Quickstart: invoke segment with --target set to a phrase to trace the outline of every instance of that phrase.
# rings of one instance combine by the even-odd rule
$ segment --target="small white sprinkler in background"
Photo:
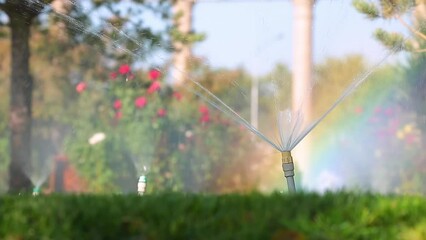
[[[37,187],[37,186],[33,188],[32,196],[33,195],[34,196],[38,196],[40,193],[40,187]]]
[[[143,194],[144,196],[146,189],[146,185],[147,179],[146,177],[148,169],[145,165],[143,165],[142,170],[142,172],[140,176],[139,175],[138,184],[138,195],[142,196]]]
[[[147,180],[145,175],[143,175],[139,177],[138,184],[138,195],[144,195],[144,194],[146,190],[146,188]]]
[[[147,178],[146,176],[148,168],[144,165],[143,164],[142,172],[142,176],[141,174],[138,180],[138,185],[137,187],[138,191],[138,195],[142,195],[141,196],[145,194],[147,183]]]

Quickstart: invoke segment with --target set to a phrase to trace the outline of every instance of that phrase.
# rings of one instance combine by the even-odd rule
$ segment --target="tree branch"
[[[406,22],[405,21],[400,15],[396,15],[396,17],[400,22],[403,25],[413,33],[418,36],[422,38],[422,39],[426,41],[426,35],[415,29]]]

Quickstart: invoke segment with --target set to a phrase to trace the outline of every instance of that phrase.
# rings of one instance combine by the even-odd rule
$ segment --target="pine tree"
[[[404,50],[414,52],[425,52],[426,50],[421,48],[426,39],[426,34],[423,33],[425,29],[420,28],[425,16],[421,16],[417,14],[414,14],[414,19],[413,23],[407,22],[404,18],[404,16],[410,13],[417,8],[423,8],[426,2],[425,0],[377,0],[376,3],[363,0],[354,0],[353,5],[357,10],[371,20],[383,19],[381,20],[389,20],[393,19],[398,21],[411,32],[411,37],[406,37],[400,33],[394,32],[389,32],[381,28],[377,29],[374,34],[377,40],[378,40],[385,46],[393,50]]]

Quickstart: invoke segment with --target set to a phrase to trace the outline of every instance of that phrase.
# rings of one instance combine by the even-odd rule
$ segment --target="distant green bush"
[[[377,239],[426,239],[426,199],[422,197],[406,196],[381,196],[372,194],[328,193],[324,195],[309,194],[284,195],[280,194],[264,195],[255,193],[248,195],[198,195],[168,193],[141,197],[133,195],[94,196],[90,195],[59,195],[34,197],[28,196],[0,196],[0,239],[173,239]]]

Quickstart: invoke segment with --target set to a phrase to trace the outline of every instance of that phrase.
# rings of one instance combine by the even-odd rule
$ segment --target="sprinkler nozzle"
[[[282,152],[282,166],[284,173],[285,178],[286,176],[288,188],[289,192],[294,192],[296,191],[295,187],[294,178],[294,168],[293,159],[290,151],[286,151],[288,152]]]
[[[35,187],[34,186],[32,195],[35,196],[39,195],[40,193],[40,187]]]
[[[281,152],[282,156],[282,161],[283,165],[285,163],[293,163],[293,159],[291,155],[291,152],[287,151],[289,152]]]

